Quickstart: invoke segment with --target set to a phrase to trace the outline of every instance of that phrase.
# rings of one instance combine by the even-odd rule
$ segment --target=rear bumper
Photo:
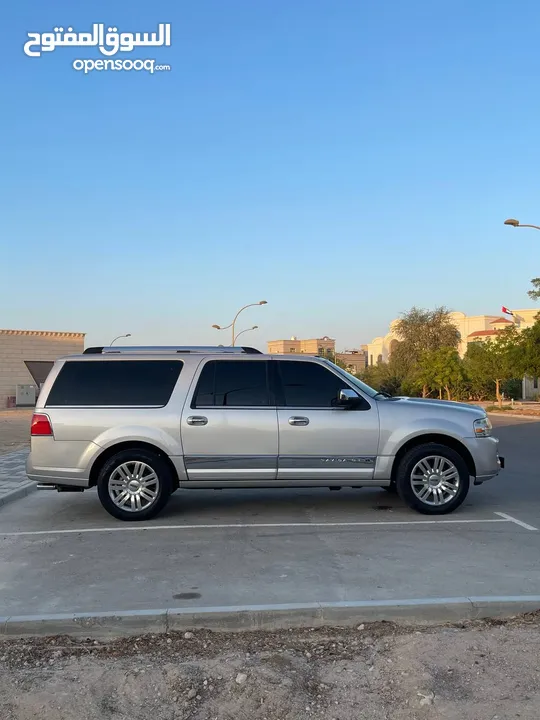
[[[58,485],[85,488],[89,488],[89,479],[86,475],[86,469],[70,468],[63,469],[55,468],[37,467],[33,465],[31,452],[26,461],[26,472],[29,479],[38,483],[53,486]]]

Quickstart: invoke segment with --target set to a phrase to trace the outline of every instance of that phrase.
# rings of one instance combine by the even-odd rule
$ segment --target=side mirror
[[[362,404],[362,398],[355,392],[351,389],[343,389],[339,391],[338,400],[338,405],[346,408],[351,409],[358,407]]]

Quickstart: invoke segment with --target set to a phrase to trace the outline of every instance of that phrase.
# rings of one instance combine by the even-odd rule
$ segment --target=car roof
[[[202,352],[158,350],[153,348],[147,352],[142,348],[138,348],[134,351],[110,352],[101,354],[96,352],[71,355],[60,357],[57,361],[83,361],[98,362],[106,360],[178,360],[185,361],[189,359],[200,359],[205,358],[233,360],[238,361],[255,360],[259,361],[264,360],[321,361],[326,359],[315,355],[299,354],[285,354],[251,353],[237,353],[212,351]]]

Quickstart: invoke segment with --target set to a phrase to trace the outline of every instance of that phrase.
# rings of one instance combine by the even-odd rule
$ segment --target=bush
[[[502,385],[501,390],[504,394],[505,397],[516,399],[521,399],[522,395],[522,381],[519,379],[511,379]]]

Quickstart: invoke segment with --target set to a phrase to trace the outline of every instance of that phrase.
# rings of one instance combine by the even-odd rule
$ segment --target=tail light
[[[31,436],[52,436],[53,434],[52,426],[50,420],[48,416],[44,414],[35,413],[32,418],[31,425]]]

